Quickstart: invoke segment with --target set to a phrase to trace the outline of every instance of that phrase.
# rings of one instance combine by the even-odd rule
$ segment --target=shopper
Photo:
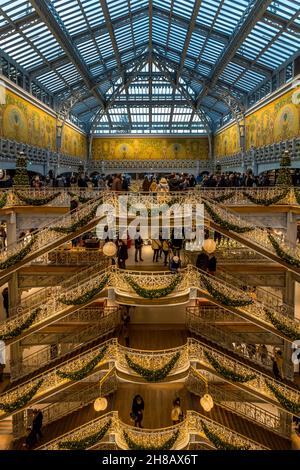
[[[179,424],[183,419],[183,412],[181,408],[180,398],[178,396],[173,402],[173,407],[171,411],[171,418],[173,425]]]
[[[136,233],[134,237],[135,247],[135,262],[138,262],[138,256],[140,261],[143,261],[142,256],[143,239],[142,239],[139,228],[137,228],[136,231]]]
[[[133,419],[135,427],[143,428],[142,424],[144,407],[144,401],[141,395],[136,395],[133,400],[132,406],[131,417]]]

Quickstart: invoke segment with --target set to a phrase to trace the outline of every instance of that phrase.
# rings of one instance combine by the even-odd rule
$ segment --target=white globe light
[[[98,411],[103,411],[107,408],[108,404],[107,399],[104,397],[100,397],[102,398],[97,398],[94,403],[94,407],[95,411],[100,412]]]
[[[205,241],[204,239],[203,246],[202,244],[204,250],[208,253],[210,254],[214,252],[216,249],[216,242],[212,239],[206,239]]]
[[[116,255],[117,249],[116,244],[114,242],[110,241],[110,242],[105,243],[103,247],[103,253],[105,256],[112,257]]]
[[[208,394],[205,394],[200,400],[200,404],[204,410],[204,411],[209,412],[213,408],[214,404],[212,396]]]

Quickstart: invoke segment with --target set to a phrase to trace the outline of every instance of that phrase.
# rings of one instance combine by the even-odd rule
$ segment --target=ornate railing
[[[222,407],[243,417],[269,430],[278,434],[289,438],[291,430],[291,421],[290,416],[286,413],[282,412],[278,415],[247,401],[245,395],[233,390],[229,391],[212,383],[209,383],[209,392],[212,396],[215,403]],[[201,379],[200,380],[196,370],[192,368],[190,371],[186,384],[187,389],[194,394],[202,397],[206,391],[205,385]]]
[[[100,263],[103,258],[102,250],[98,249],[74,248],[70,249],[60,249],[49,252],[34,260],[32,263],[45,265],[46,264],[51,266],[55,265],[78,266],[84,266],[97,263]]]
[[[88,343],[94,339],[99,338],[115,330],[119,322],[119,312],[118,308],[111,307],[104,311],[99,322],[99,311],[98,314],[98,322],[78,331],[70,333],[66,333],[62,336],[54,335],[54,340],[50,345],[38,350],[37,352],[30,354],[21,359],[23,360],[16,362],[10,361],[10,367],[11,381],[18,380],[23,377],[48,364],[51,366],[51,362],[56,361],[73,351],[74,351],[84,343]],[[53,347],[56,350],[56,354],[53,354]],[[61,347],[62,342],[64,346],[62,351]]]
[[[47,425],[77,410],[79,410],[95,400],[99,395],[99,381],[105,373],[101,372],[98,378],[99,373],[95,374],[95,381],[91,383],[86,383],[84,387],[74,391],[66,390],[63,395],[59,395],[59,401],[50,404],[43,408],[43,426]],[[28,409],[21,412],[13,416],[13,435],[15,439],[25,435],[28,429],[32,424],[32,415],[28,413]],[[101,386],[101,395],[106,396],[116,391],[117,387],[117,378],[115,373],[111,373]]]
[[[190,331],[210,340],[218,345],[222,346],[228,350],[234,352],[240,356],[248,359],[255,364],[257,364],[269,370],[272,370],[272,355],[268,351],[265,357],[262,358],[257,351],[251,356],[245,347],[241,348],[241,345],[244,341],[243,337],[237,333],[229,332],[223,329],[219,328],[212,324],[207,322],[201,315],[201,310],[197,312],[199,314],[192,313],[193,307],[186,309],[186,325],[189,330]]]
[[[68,213],[60,218],[53,219],[44,226],[24,237],[18,241],[9,245],[0,252],[0,262],[2,267],[0,272],[0,276],[3,277],[7,270],[11,268],[15,268],[23,262],[30,261],[40,256],[44,253],[49,251],[54,244],[58,246],[68,240],[74,238],[74,234],[76,233],[76,228],[69,233],[64,233],[58,230],[68,229],[73,224],[78,222],[88,220],[80,227],[77,230],[81,229],[93,221],[95,223],[101,219],[96,215],[96,211],[101,199],[97,199],[88,202],[83,205],[73,214]],[[57,227],[57,231],[52,229]]]
[[[188,444],[190,434],[199,434],[207,440],[206,434],[204,430],[204,426],[211,432],[215,434],[226,443],[251,450],[263,450],[267,448],[240,434],[212,420],[205,417],[194,411],[187,411],[187,418],[182,422],[176,425],[167,428],[153,429],[140,429],[126,424],[119,419],[117,412],[110,412],[80,427],[53,440],[45,445],[38,448],[38,450],[62,450],[64,442],[78,442],[99,432],[107,425],[109,434],[114,434],[116,443],[119,448],[126,450],[133,446],[136,446],[143,449],[163,449],[167,442],[172,442],[173,444],[170,448],[177,450],[184,448]],[[87,449],[94,448],[99,444],[94,444]]]

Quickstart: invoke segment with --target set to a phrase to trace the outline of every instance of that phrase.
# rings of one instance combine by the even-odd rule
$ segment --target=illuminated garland
[[[31,326],[37,317],[41,310],[40,308],[37,308],[30,314],[26,321],[25,320],[22,324],[11,331],[7,333],[0,335],[0,340],[4,340],[3,341],[11,339],[19,336],[20,335],[27,329]]]
[[[89,448],[93,446],[97,443],[102,440],[107,433],[112,423],[112,420],[109,420],[99,431],[91,435],[79,440],[71,440],[67,441],[59,442],[58,446],[62,449],[75,450],[84,450]]]
[[[80,369],[74,372],[70,372],[56,371],[56,374],[60,377],[64,379],[68,379],[74,381],[79,381],[86,377],[96,366],[103,358],[107,350],[107,346],[106,346],[101,349],[101,350],[96,356],[83,367]]]
[[[233,197],[235,193],[233,192],[229,192],[231,193],[221,195],[217,197],[211,199],[213,200],[213,201],[217,203],[221,203],[232,198]]]
[[[212,297],[223,305],[228,306],[237,307],[241,307],[253,304],[254,300],[250,298],[246,300],[238,299],[232,299],[221,292],[215,288],[209,280],[204,276],[200,275],[200,279],[209,293]]]
[[[130,277],[129,276],[125,276],[125,280],[133,289],[138,295],[144,298],[151,299],[157,299],[169,295],[181,281],[181,276],[179,275],[175,275],[170,284],[166,287],[155,289],[147,289],[142,287],[135,281]]]
[[[222,376],[231,381],[240,383],[244,383],[252,380],[256,378],[256,374],[252,374],[244,375],[236,373],[229,369],[221,365],[211,354],[206,351],[204,351],[205,356],[210,363],[216,371],[220,373]]]
[[[269,381],[265,380],[266,384],[269,389],[274,395],[282,406],[287,410],[292,413],[296,415],[300,415],[300,403],[298,403],[294,402],[287,398],[278,390],[276,386],[275,386],[271,383]]]
[[[279,194],[273,197],[269,198],[257,198],[253,196],[249,193],[243,191],[243,195],[250,201],[254,204],[259,205],[269,206],[277,203],[281,200],[285,198],[289,192],[289,188],[287,188],[284,190]]]
[[[248,450],[250,446],[237,446],[227,442],[221,439],[218,435],[213,432],[209,430],[205,423],[201,420],[201,425],[204,433],[208,440],[213,443],[216,448],[222,450]]]
[[[155,447],[151,446],[143,447],[142,445],[138,444],[137,444],[131,439],[126,431],[123,431],[124,438],[129,449],[132,450],[171,450],[177,440],[179,435],[179,430],[178,430],[173,433],[173,435],[166,441],[161,446]]]
[[[170,372],[172,370],[179,359],[180,355],[180,352],[177,352],[170,360],[170,361],[161,368],[156,370],[147,369],[135,363],[131,360],[127,354],[125,354],[125,358],[129,367],[144,378],[149,382],[155,382],[162,381]]]
[[[87,214],[79,220],[66,227],[50,227],[50,229],[57,232],[62,233],[68,234],[74,232],[88,224],[91,220],[93,220],[96,214],[97,210],[97,206],[96,206]]]
[[[95,287],[82,295],[74,299],[68,299],[64,297],[60,298],[59,301],[60,302],[66,305],[81,305],[87,302],[97,295],[97,294],[101,292],[107,284],[109,280],[110,276],[106,275],[97,287]]]
[[[300,204],[300,191],[295,188],[294,187],[294,192],[297,203]]]
[[[7,413],[10,413],[15,411],[27,405],[27,404],[33,397],[37,392],[41,386],[43,382],[43,379],[40,379],[31,389],[22,396],[18,398],[13,402],[9,404],[4,403],[0,403],[0,409]]]
[[[287,325],[277,319],[273,313],[266,309],[265,308],[265,313],[275,328],[289,338],[294,341],[300,338],[300,333],[297,329]]]
[[[36,198],[28,197],[15,190],[14,192],[21,201],[24,202],[29,205],[34,206],[40,206],[45,205],[57,198],[61,193],[57,192],[49,196],[40,198]]]
[[[31,249],[37,238],[37,236],[32,236],[31,240],[28,243],[25,247],[24,247],[18,252],[12,255],[4,261],[0,263],[0,270],[6,269],[12,266],[21,261],[30,253]]]
[[[300,268],[300,261],[299,259],[294,257],[283,250],[280,245],[274,237],[270,234],[268,234],[268,237],[274,249],[279,258],[280,258],[287,263],[293,266]]]
[[[84,204],[85,203],[90,201],[94,199],[93,197],[85,197],[81,195],[77,195],[76,193],[68,192],[68,195],[73,198],[78,198],[78,200],[79,202]]]
[[[8,196],[7,192],[5,192],[1,198],[0,201],[0,208],[2,208],[6,205]]]
[[[225,220],[220,216],[204,201],[203,202],[206,210],[216,224],[220,225],[223,229],[230,230],[237,233],[245,233],[254,230],[254,227],[245,227],[247,226],[242,227],[236,224],[230,223]]]

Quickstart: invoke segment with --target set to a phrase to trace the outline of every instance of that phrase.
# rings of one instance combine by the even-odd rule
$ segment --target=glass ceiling
[[[163,132],[204,133],[215,128],[232,110],[223,98],[224,90],[231,95],[237,106],[246,106],[248,98],[254,90],[272,79],[277,70],[300,51],[300,0],[131,0],[0,0],[0,54],[51,95],[56,109],[76,94],[77,103],[69,111],[95,133],[134,132],[148,133]]]

